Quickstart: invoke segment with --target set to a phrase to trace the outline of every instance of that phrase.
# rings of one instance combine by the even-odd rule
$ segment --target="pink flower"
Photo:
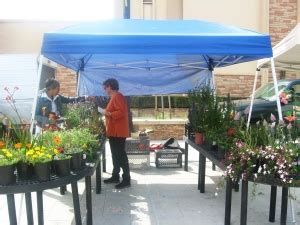
[[[14,89],[15,90],[19,90],[19,87],[15,86]]]
[[[7,96],[6,99],[7,101],[11,101],[12,99],[12,97],[11,96]]]
[[[274,121],[275,123],[276,119],[275,115],[271,113],[270,119],[273,123]]]
[[[250,106],[249,106],[244,110],[244,114],[249,114],[250,110]]]
[[[280,98],[280,102],[286,105],[287,103],[288,105],[288,97],[286,93],[285,92],[281,92],[283,93],[280,93],[279,98]]]
[[[8,87],[5,87],[4,89],[5,91],[9,91]]]
[[[241,113],[239,112],[237,112],[234,117],[234,121],[239,121],[241,116]]]

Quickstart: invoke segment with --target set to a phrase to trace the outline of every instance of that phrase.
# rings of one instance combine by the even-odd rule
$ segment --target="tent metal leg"
[[[272,74],[274,85],[275,93],[277,97],[276,99],[278,112],[278,117],[281,122],[283,120],[282,111],[279,95],[278,84],[276,74],[274,60],[272,56],[271,60]]]
[[[253,107],[254,100],[254,96],[257,84],[257,81],[259,69],[257,69],[255,75],[254,83],[252,92],[251,99],[250,107],[247,121],[247,129],[249,128],[250,124],[251,118]]]

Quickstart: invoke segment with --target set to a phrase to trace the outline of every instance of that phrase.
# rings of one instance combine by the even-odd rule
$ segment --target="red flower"
[[[285,120],[291,123],[292,122],[296,120],[296,117],[291,115],[289,116],[284,117]]]
[[[234,136],[236,131],[235,132],[235,128],[228,128],[227,131],[227,136],[229,137],[233,137]]]
[[[58,153],[63,153],[64,151],[65,150],[61,147],[59,147],[56,149],[60,152]]]

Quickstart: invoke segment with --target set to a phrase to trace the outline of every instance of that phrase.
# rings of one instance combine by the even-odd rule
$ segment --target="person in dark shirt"
[[[60,90],[60,84],[57,80],[53,79],[48,79],[45,84],[45,91],[38,97],[37,102],[35,114],[35,122],[36,120],[38,126],[40,127],[44,127],[44,126],[49,124],[49,114],[54,112],[56,116],[59,117],[63,116],[62,113],[62,108],[63,104],[66,104],[80,102],[85,101],[85,97],[79,97],[73,98],[64,96],[59,94]]]

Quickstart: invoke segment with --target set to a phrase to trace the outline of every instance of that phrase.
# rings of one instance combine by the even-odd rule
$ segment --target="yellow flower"
[[[50,159],[52,159],[52,156],[49,154],[45,155]]]
[[[59,154],[59,151],[56,149],[54,149],[54,154],[57,155]]]
[[[31,149],[30,150],[26,152],[26,156],[31,155],[35,152]]]
[[[11,158],[13,155],[9,152],[7,152],[6,155],[6,157]]]
[[[19,149],[23,146],[22,145],[21,143],[17,143],[13,146],[17,149]]]
[[[30,144],[26,144],[26,146],[29,150],[32,146],[32,144],[28,143]]]
[[[39,147],[35,147],[34,150],[38,151],[42,148]]]

